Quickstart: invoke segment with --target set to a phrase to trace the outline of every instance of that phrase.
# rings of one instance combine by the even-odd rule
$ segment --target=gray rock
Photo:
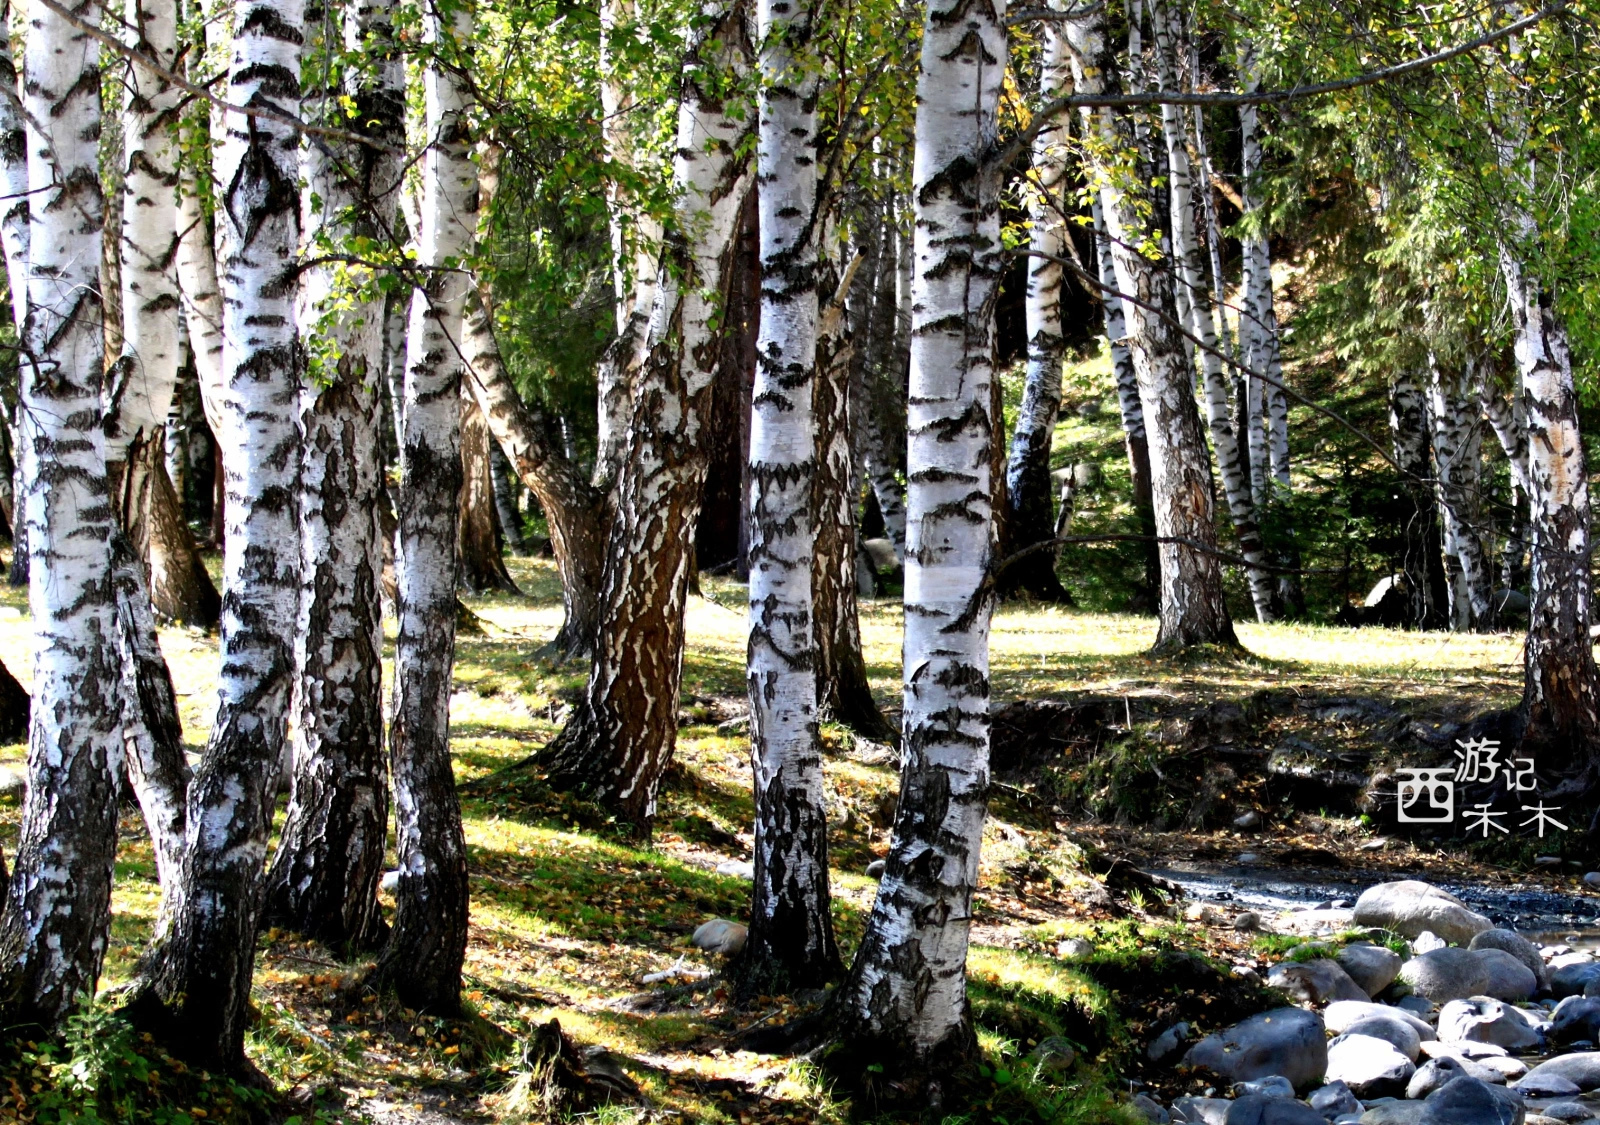
[[[1137,1094],[1130,1101],[1132,1109],[1153,1125],[1169,1125],[1171,1118],[1167,1111],[1156,1101],[1144,1094]]]
[[[1441,1009],[1437,1034],[1444,1043],[1471,1041],[1495,1044],[1509,1051],[1532,1050],[1542,1045],[1543,1036],[1518,1010],[1499,1000],[1484,996],[1449,1001]]]
[[[1242,852],[1236,858],[1236,863],[1243,865],[1247,865],[1259,862],[1259,857],[1256,853],[1250,852]]]
[[[1335,960],[1317,959],[1304,962],[1285,962],[1273,967],[1268,976],[1268,986],[1279,989],[1298,1001],[1316,1005],[1339,1000],[1366,1000],[1368,995],[1344,970]]]
[[[1076,1049],[1064,1038],[1059,1036],[1050,1036],[1043,1040],[1030,1052],[1028,1057],[1038,1071],[1043,1074],[1059,1074],[1071,1069],[1076,1061],[1077,1055]]]
[[[720,875],[733,877],[748,881],[754,881],[754,867],[753,862],[744,860],[730,859],[718,864],[715,870]]]
[[[1438,1006],[1433,1002],[1424,997],[1409,994],[1400,998],[1394,1006],[1422,1018],[1428,1018],[1435,1014]]]
[[[1600,872],[1595,872],[1591,871],[1584,874],[1582,881],[1587,885],[1593,887],[1600,887]]]
[[[1059,943],[1056,948],[1056,957],[1064,959],[1080,959],[1092,955],[1095,949],[1094,945],[1088,940],[1081,938],[1068,938]]]
[[[12,767],[0,767],[0,797],[10,798],[20,801],[25,797],[27,779],[25,771]]]
[[[1505,1076],[1482,1060],[1475,1060],[1464,1055],[1440,1054],[1429,1060],[1443,1065],[1435,1070],[1464,1074],[1475,1079],[1493,1084],[1505,1084]],[[1426,1068],[1428,1064],[1423,1064],[1419,1071]]]
[[[1284,1076],[1299,1090],[1319,1083],[1327,1067],[1328,1056],[1322,1019],[1314,1013],[1291,1007],[1272,1010],[1247,1019],[1196,1044],[1184,1058],[1188,1065],[1205,1068],[1233,1081],[1245,1081],[1276,1074]]]
[[[1160,1063],[1175,1054],[1188,1039],[1190,1035],[1190,1025],[1184,1021],[1165,1030],[1150,1043],[1146,1050],[1147,1057],[1153,1062]]]
[[[1260,812],[1253,810],[1249,810],[1234,819],[1232,823],[1235,828],[1241,830],[1253,830],[1259,828],[1263,822]]]
[[[1286,1078],[1279,1075],[1272,1075],[1264,1078],[1235,1083],[1231,1091],[1234,1097],[1257,1096],[1271,1098],[1294,1098],[1295,1090]]]
[[[1376,995],[1389,985],[1397,976],[1402,963],[1401,957],[1387,948],[1369,943],[1363,942],[1345,946],[1336,956],[1336,960],[1354,982],[1370,996]]]
[[[1464,949],[1444,948],[1425,953],[1403,963],[1398,979],[1409,986],[1414,993],[1441,1005],[1448,1001],[1482,994],[1489,980],[1488,968],[1476,954]]]
[[[1581,1040],[1600,1041],[1600,999],[1590,997],[1570,996],[1561,1001],[1552,1015],[1550,1034],[1552,1042],[1564,1044]]]
[[[1586,960],[1561,965],[1551,964],[1552,971],[1550,978],[1550,989],[1558,999],[1571,995],[1582,995],[1587,985],[1592,981],[1600,981],[1600,962]]]
[[[1360,1125],[1416,1125],[1423,1111],[1424,1103],[1420,1101],[1406,1101],[1402,1100],[1380,1103],[1370,1106],[1359,1119]]]
[[[1536,1084],[1540,1079],[1561,1078],[1575,1085],[1580,1092],[1600,1088],[1600,1051],[1586,1051],[1566,1054],[1546,1061],[1533,1068],[1518,1085],[1519,1091],[1529,1092],[1530,1084]],[[1553,1093],[1558,1095],[1569,1091],[1554,1090]]]
[[[1536,974],[1511,953],[1497,948],[1489,948],[1473,951],[1485,966],[1489,979],[1484,989],[1484,995],[1515,1002],[1530,999],[1538,989],[1538,979]]]
[[[1425,930],[1414,939],[1411,943],[1413,954],[1420,954],[1448,947],[1449,943],[1430,930]]]
[[[1244,911],[1235,917],[1233,924],[1235,930],[1242,931],[1253,931],[1260,928],[1261,922],[1260,915],[1253,911]]]
[[[1489,1056],[1474,1061],[1480,1066],[1496,1072],[1499,1077],[1495,1080],[1500,1084],[1511,1084],[1526,1076],[1530,1068],[1523,1060],[1507,1056]]]
[[[1175,1099],[1172,1103],[1171,1111],[1174,1121],[1192,1125],[1224,1125],[1227,1113],[1232,1103],[1225,1099],[1186,1096]]]
[[[1358,1020],[1347,1028],[1343,1034],[1368,1036],[1386,1040],[1415,1063],[1420,1053],[1422,1043],[1416,1030],[1401,1020],[1374,1015]]]
[[[1459,1077],[1427,1096],[1417,1125],[1524,1125],[1526,1112],[1522,1097],[1502,1087],[1494,1086],[1470,1077]]]
[[[1354,909],[1354,920],[1357,925],[1382,927],[1396,932],[1407,938],[1414,938],[1426,930],[1430,930],[1449,941],[1464,944],[1479,932],[1493,928],[1490,920],[1468,908],[1452,895],[1421,881],[1405,880],[1377,885],[1362,892]]]
[[[691,940],[695,947],[710,953],[732,956],[743,950],[747,937],[747,927],[740,923],[716,917],[704,923],[695,930]]]
[[[1367,1019],[1382,1019],[1395,1021],[1412,1028],[1423,1043],[1436,1037],[1433,1027],[1418,1015],[1403,1008],[1370,1002],[1341,1001],[1329,1004],[1322,1014],[1327,1030],[1337,1035],[1349,1030],[1359,1021]]]
[[[1532,1072],[1516,1084],[1517,1091],[1529,1097],[1564,1097],[1576,1095],[1582,1092],[1575,1082],[1557,1075],[1532,1076]]]
[[[1574,1123],[1592,1120],[1596,1115],[1590,1107],[1576,1101],[1567,1101],[1544,1106],[1539,1111],[1544,1116],[1561,1122]]]
[[[867,865],[864,872],[867,877],[874,879],[881,879],[886,869],[886,860],[882,859],[876,859]]]
[[[1344,1081],[1359,1098],[1371,1098],[1396,1095],[1404,1091],[1415,1070],[1414,1062],[1388,1041],[1368,1035],[1347,1033],[1332,1040],[1327,1049],[1328,1060],[1325,1075],[1327,1081]]]
[[[1462,1061],[1451,1057],[1443,1057],[1430,1060],[1416,1069],[1406,1088],[1405,1095],[1408,1099],[1423,1099],[1449,1082],[1466,1075],[1467,1071]]]
[[[1332,1120],[1343,1114],[1361,1113],[1363,1108],[1360,1102],[1343,1081],[1337,1081],[1328,1084],[1311,1093],[1306,1099],[1309,1105],[1327,1119]]]
[[[1306,1104],[1290,1099],[1264,1097],[1259,1095],[1250,1095],[1232,1102],[1224,1119],[1224,1125],[1326,1125],[1326,1119]]]
[[[1535,975],[1539,990],[1546,990],[1549,986],[1549,971],[1536,946],[1516,932],[1501,928],[1494,928],[1475,935],[1468,947],[1473,950],[1498,949],[1512,955]]]
[[[1508,1054],[1505,1048],[1494,1044],[1475,1041],[1460,1041],[1449,1044],[1437,1040],[1423,1043],[1423,1053],[1431,1057],[1453,1056],[1458,1058],[1478,1060],[1491,1057],[1504,1056]]]

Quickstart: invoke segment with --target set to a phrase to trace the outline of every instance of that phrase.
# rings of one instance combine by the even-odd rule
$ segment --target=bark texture
[[[761,299],[750,439],[749,633],[747,667],[755,812],[754,877],[750,926],[743,958],[743,989],[753,996],[820,987],[838,975],[841,965],[830,916],[826,803],[816,709],[816,649],[813,616],[814,484],[818,468],[812,412],[817,361],[818,271],[817,174],[815,160],[817,75],[808,54],[812,25],[810,4],[785,0],[756,0],[761,85],[758,101],[757,173],[761,262]]]
[[[217,162],[226,268],[222,295],[223,379],[218,436],[226,482],[226,535],[218,712],[205,755],[190,785],[182,896],[166,939],[148,958],[144,979],[130,1011],[177,1055],[194,1064],[232,1071],[246,1068],[243,1050],[271,806],[289,706],[299,585],[295,494],[299,444],[294,410],[300,363],[289,274],[297,251],[297,132],[288,124],[229,111]],[[298,0],[239,0],[234,9],[233,51],[226,96],[233,105],[262,104],[291,119],[298,115],[302,8]]]
[[[106,473],[101,411],[103,344],[99,290],[103,205],[98,169],[101,111],[98,43],[58,14],[42,7],[31,10],[26,59],[28,121],[52,125],[50,136],[27,129],[28,192],[38,203],[30,219],[26,324],[20,368],[19,419],[24,471],[23,509],[30,560],[29,602],[36,633],[26,795],[0,936],[0,1011],[7,1025],[40,1025],[50,1030],[85,995],[93,996],[107,941],[123,753],[119,717],[121,667],[109,550],[114,518]],[[98,24],[100,5],[88,1],[76,7],[78,17]]]
[[[463,387],[463,315],[471,277],[459,269],[444,269],[468,255],[475,238],[479,191],[469,132],[470,89],[459,65],[473,38],[473,10],[465,3],[445,17],[436,9],[425,13],[424,36],[442,55],[424,70],[428,146],[423,158],[418,263],[438,270],[411,299],[403,398],[397,575],[398,631],[390,760],[395,800],[399,880],[393,932],[374,973],[406,1006],[449,1016],[459,1012],[460,975],[467,937],[468,897],[465,843],[449,750],[449,714],[456,624],[457,528],[461,484],[460,398]]]
[[[1448,595],[1445,585],[1441,534],[1432,479],[1430,427],[1425,389],[1414,373],[1401,367],[1390,385],[1389,412],[1393,453],[1410,506],[1405,528],[1402,567],[1408,581],[1411,624],[1418,629],[1444,628],[1448,622]]]
[[[977,1047],[966,995],[966,953],[988,787],[990,566],[992,559],[991,457],[996,421],[991,416],[991,384],[994,379],[994,307],[1001,267],[997,173],[985,160],[993,145],[1007,52],[1003,6],[929,3],[924,23],[912,178],[915,220],[907,463],[908,501],[905,602],[903,741],[900,793],[891,849],[867,929],[841,998],[845,1037],[855,1062],[882,1064],[884,1082],[895,1082],[900,1096],[939,1108],[945,1069],[969,1057]]]
[[[722,306],[728,277],[727,256],[748,183],[747,161],[740,153],[749,126],[749,109],[725,100],[724,83],[747,72],[751,50],[743,2],[719,8],[693,32],[680,102],[674,177],[676,218],[665,250],[674,261],[662,271],[642,365],[632,379],[634,389],[627,454],[619,471],[600,587],[601,626],[585,695],[563,731],[541,755],[555,784],[591,794],[646,836],[651,829],[658,785],[674,748],[691,546],[706,468],[705,412],[711,399],[718,353],[715,317]]]
[[[1153,652],[1171,652],[1199,644],[1238,645],[1223,594],[1221,569],[1216,557],[1210,457],[1193,390],[1192,365],[1184,345],[1171,273],[1139,250],[1145,236],[1141,202],[1109,165],[1109,154],[1130,154],[1149,173],[1149,155],[1127,120],[1104,109],[1090,111],[1088,125],[1099,141],[1093,172],[1105,216],[1118,290],[1135,298],[1123,303],[1145,425],[1163,439],[1149,445],[1154,516],[1160,542],[1160,626]],[[1102,14],[1064,22],[1075,53],[1075,76],[1080,92],[1100,91],[1115,84],[1114,59],[1106,44]],[[1149,183],[1153,177],[1145,173],[1138,182]]]
[[[1438,502],[1442,518],[1450,625],[1456,632],[1491,628],[1493,616],[1490,601],[1493,590],[1493,570],[1483,542],[1480,525],[1481,420],[1482,374],[1476,356],[1449,366],[1430,354],[1429,410]]]
[[[517,593],[518,589],[504,562],[500,526],[490,453],[493,441],[486,420],[468,389],[463,386],[461,424],[462,489],[459,503],[458,532],[461,585],[474,593],[493,591]]]

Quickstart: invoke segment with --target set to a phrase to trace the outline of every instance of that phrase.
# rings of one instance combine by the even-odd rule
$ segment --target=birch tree
[[[1223,491],[1242,555],[1247,560],[1246,576],[1257,620],[1266,623],[1274,618],[1275,585],[1269,572],[1254,501],[1233,422],[1228,381],[1216,333],[1215,312],[1204,253],[1196,231],[1195,196],[1183,107],[1164,103],[1159,110],[1167,156],[1172,241],[1178,282],[1188,297],[1187,331],[1198,341],[1195,348],[1202,372],[1203,398]],[[1166,4],[1151,2],[1150,12],[1157,43],[1158,72],[1163,89],[1178,90],[1179,42],[1175,21]]]
[[[292,780],[287,813],[267,879],[265,913],[275,924],[346,950],[372,947],[382,930],[376,894],[383,867],[389,804],[383,734],[381,578],[384,556],[379,512],[383,479],[380,461],[384,295],[364,269],[344,270],[325,260],[302,272],[296,315],[314,341],[313,366],[299,392],[297,408],[302,440],[299,487],[300,595],[294,649]],[[308,137],[301,148],[303,254],[314,261],[360,238],[379,245],[392,240],[404,138],[404,64],[393,35],[391,0],[368,0],[344,12],[326,8],[310,33],[314,59],[302,110],[314,121],[354,128],[375,145]],[[353,115],[338,109],[347,100],[357,108]],[[343,52],[360,53],[360,63],[345,60]]]
[[[226,101],[270,109],[272,118],[228,110],[217,161],[226,267],[222,294],[223,380],[218,434],[227,484],[227,524],[218,709],[207,748],[189,790],[183,893],[167,937],[151,954],[130,1013],[187,1061],[220,1069],[241,1069],[272,792],[285,735],[284,718],[289,708],[299,584],[294,492],[299,463],[295,406],[299,369],[292,287],[284,285],[297,253],[297,118],[303,14],[299,0],[239,0],[233,11],[234,31]]]
[[[674,747],[692,536],[706,470],[705,415],[713,389],[717,353],[715,321],[727,283],[724,261],[748,187],[747,160],[741,155],[750,116],[737,91],[752,54],[743,2],[707,7],[691,31],[680,101],[674,174],[674,221],[663,252],[672,260],[662,269],[641,364],[632,377],[633,395],[627,451],[617,477],[600,586],[601,627],[584,696],[561,733],[541,755],[553,784],[589,793],[647,836],[654,816],[657,789]]]
[[[5,197],[0,206],[0,248],[4,254],[14,327],[19,341],[26,337],[30,211],[28,187],[28,150],[24,116],[21,110],[23,94],[10,41],[10,3],[0,3],[0,82],[14,97],[0,96],[0,187]],[[26,489],[26,446],[22,439],[21,395],[7,423],[9,444],[12,455],[12,559],[7,581],[14,587],[28,584],[27,520],[22,511]]]
[[[1476,357],[1467,357],[1447,370],[1439,356],[1429,353],[1428,415],[1443,533],[1451,628],[1460,632],[1491,627],[1493,576],[1479,528],[1479,482],[1481,459],[1481,370]]]
[[[113,528],[101,417],[103,345],[99,291],[103,211],[99,171],[101,111],[98,43],[62,12],[32,8],[25,60],[28,194],[34,200],[28,237],[27,304],[18,412],[25,485],[21,506],[30,556],[29,602],[36,632],[26,794],[4,917],[0,921],[0,991],[8,1024],[54,1026],[84,996],[93,996],[107,941],[123,752],[119,719],[119,662],[109,548]],[[101,19],[100,5],[85,1],[71,14],[94,26]],[[6,244],[9,257],[20,241],[13,230]]]
[[[459,1010],[460,974],[467,938],[468,894],[465,843],[449,750],[449,712],[455,644],[458,510],[462,480],[460,449],[460,396],[464,377],[463,314],[471,277],[460,266],[473,247],[479,192],[469,132],[471,89],[464,69],[474,31],[472,6],[433,0],[424,14],[424,40],[433,49],[423,73],[428,145],[423,157],[417,264],[433,273],[411,299],[402,405],[401,479],[397,544],[398,618],[390,760],[396,808],[396,849],[400,872],[393,929],[376,970],[376,979],[409,1007],[452,1016]]]
[[[994,360],[994,311],[1001,257],[997,170],[986,161],[995,141],[999,96],[1008,59],[1003,6],[927,5],[918,83],[912,196],[915,216],[910,370],[902,769],[893,840],[868,926],[841,998],[845,1036],[855,1064],[878,1064],[903,1098],[939,1108],[945,1068],[970,1056],[977,1046],[966,998],[965,962],[988,787],[989,619],[992,522],[990,460],[995,421],[990,415]]]
[[[827,822],[817,718],[812,583],[815,526],[812,495],[817,469],[812,405],[817,363],[817,280],[816,61],[808,56],[813,17],[809,4],[780,0],[756,0],[760,88],[758,103],[757,173],[761,264],[760,312],[749,446],[750,504],[748,686],[755,807],[754,884],[742,987],[755,996],[819,987],[836,976],[841,967],[829,913]]]
[[[1160,625],[1154,651],[1167,652],[1198,644],[1237,644],[1223,594],[1220,566],[1216,557],[1209,454],[1193,391],[1192,365],[1185,346],[1170,272],[1140,249],[1146,230],[1138,192],[1152,180],[1149,154],[1127,120],[1104,108],[1087,112],[1086,127],[1094,140],[1092,176],[1104,213],[1118,291],[1131,297],[1122,303],[1145,424],[1163,439],[1150,444],[1153,509],[1160,546]],[[1116,62],[1105,37],[1103,14],[1063,22],[1073,49],[1076,86],[1083,93],[1101,93],[1117,85]],[[1111,162],[1124,154],[1133,155],[1140,172],[1137,184]]]
[[[1389,415],[1393,457],[1409,501],[1409,511],[1404,531],[1405,547],[1402,565],[1409,583],[1410,619],[1414,628],[1440,628],[1448,623],[1448,601],[1443,572],[1441,531],[1432,485],[1431,442],[1426,390],[1411,368],[1405,365],[1398,367],[1389,388]]]
[[[1055,538],[1054,493],[1050,476],[1050,451],[1061,398],[1062,366],[1065,348],[1061,319],[1063,260],[1069,252],[1069,233],[1064,188],[1069,169],[1070,118],[1060,115],[1034,137],[1028,186],[1030,235],[1026,299],[1027,362],[1024,386],[1006,468],[1006,500],[1009,509],[1004,523],[1007,552],[1015,552]],[[1033,596],[1054,601],[1071,600],[1056,574],[1058,552],[1039,550],[1012,562],[1001,581],[1002,590],[1025,590]],[[1048,102],[1071,85],[1069,50],[1056,22],[1044,23],[1039,96]]]

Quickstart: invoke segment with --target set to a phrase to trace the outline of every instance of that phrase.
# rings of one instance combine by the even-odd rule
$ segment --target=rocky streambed
[[[1185,1023],[1161,1030],[1145,1048],[1150,1063],[1169,1070],[1175,1081],[1135,1096],[1134,1104],[1150,1121],[1226,1125],[1551,1125],[1600,1118],[1600,966],[1593,900],[1528,887],[1447,889],[1412,880],[1357,886],[1223,870],[1174,870],[1161,873],[1190,891],[1189,918],[1211,925],[1265,926],[1281,932],[1324,935],[1304,942],[1267,970],[1267,983],[1293,1001],[1202,1036]],[[1545,934],[1552,922],[1581,938],[1577,943]]]

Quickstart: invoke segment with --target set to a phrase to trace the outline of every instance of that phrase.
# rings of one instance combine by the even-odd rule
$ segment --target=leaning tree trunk
[[[1430,425],[1425,391],[1409,368],[1399,368],[1390,386],[1389,409],[1393,454],[1409,504],[1403,535],[1405,545],[1402,566],[1409,584],[1409,611],[1412,627],[1424,629],[1444,628],[1448,623],[1448,600],[1441,548],[1442,543],[1432,478]]]
[[[1188,297],[1188,330],[1197,342],[1210,432],[1228,509],[1242,556],[1247,561],[1246,578],[1258,622],[1270,622],[1274,617],[1275,584],[1269,571],[1249,480],[1233,424],[1228,381],[1215,331],[1215,314],[1205,255],[1196,232],[1194,194],[1183,107],[1166,103],[1160,110],[1167,155],[1172,239],[1178,277]],[[1168,90],[1177,90],[1177,35],[1166,5],[1152,2],[1151,15],[1156,34],[1161,85]]]
[[[490,455],[493,441],[485,418],[468,388],[462,386],[460,440],[462,467],[462,488],[459,502],[458,539],[461,585],[475,594],[495,591],[518,593],[518,589],[504,562]]]
[[[1160,625],[1153,652],[1171,652],[1199,644],[1238,645],[1223,594],[1221,569],[1217,558],[1209,454],[1193,391],[1192,367],[1186,350],[1169,271],[1141,251],[1145,224],[1139,201],[1109,164],[1112,154],[1134,152],[1142,166],[1149,163],[1127,120],[1102,109],[1090,111],[1089,130],[1098,142],[1093,173],[1105,213],[1118,290],[1132,298],[1123,302],[1145,424],[1163,438],[1150,446],[1153,506],[1160,543]],[[1096,93],[1113,83],[1116,61],[1104,38],[1104,15],[1098,12],[1064,24],[1075,52],[1075,75],[1079,92]]]
[[[1033,139],[1029,205],[1030,236],[1026,300],[1027,362],[1024,388],[1005,473],[1007,511],[1004,520],[1004,547],[1009,554],[1055,539],[1054,497],[1050,472],[1051,446],[1061,399],[1062,366],[1065,349],[1061,320],[1062,290],[1069,235],[1064,188],[1069,167],[1070,117],[1058,116]],[[1037,549],[1011,563],[998,579],[1001,593],[1023,592],[1050,602],[1072,601],[1056,573],[1057,551]],[[1072,83],[1069,56],[1064,36],[1054,22],[1045,23],[1040,85],[1040,99],[1052,100]]]
[[[8,1026],[38,1025],[51,1030],[78,1001],[93,996],[107,941],[123,752],[119,719],[120,671],[109,547],[114,528],[105,465],[100,400],[103,348],[99,293],[103,205],[98,175],[100,96],[98,43],[60,14],[41,8],[30,13],[25,107],[30,123],[50,122],[50,135],[27,130],[29,193],[38,203],[30,222],[26,326],[20,370],[19,416],[25,471],[24,516],[30,553],[30,607],[36,632],[26,797],[0,940],[0,1006]],[[98,22],[99,6],[81,8],[80,18]]]
[[[598,628],[600,607],[598,586],[603,568],[604,535],[601,499],[549,436],[549,427],[526,406],[506,373],[492,326],[492,302],[487,282],[479,282],[475,300],[470,298],[465,324],[465,352],[469,367],[472,389],[493,436],[546,515],[554,558],[561,577],[564,621],[549,647],[566,659],[590,654]]]
[[[1126,317],[1118,289],[1110,239],[1104,219],[1104,208],[1097,193],[1092,202],[1104,330],[1110,352],[1129,465],[1133,508],[1139,534],[1144,537],[1144,573],[1140,591],[1148,607],[1156,606],[1161,583],[1160,552],[1157,542],[1153,500],[1150,453],[1137,375],[1127,337]]]
[[[992,602],[991,397],[994,368],[994,307],[1002,258],[997,171],[986,159],[995,141],[999,95],[1008,57],[1003,6],[929,5],[924,21],[913,175],[915,262],[912,307],[905,607],[903,745],[900,793],[891,848],[871,917],[840,1001],[852,1066],[882,1068],[871,1079],[878,1092],[939,1110],[946,1073],[972,1057],[978,1047],[966,995],[966,958],[988,786],[989,625]]]
[[[273,119],[229,111],[218,161],[227,262],[222,293],[225,384],[218,435],[228,486],[219,706],[208,748],[190,785],[183,893],[168,937],[147,959],[144,978],[129,1011],[177,1055],[194,1064],[235,1072],[248,1066],[243,1053],[271,803],[290,699],[299,581],[294,492],[300,461],[293,407],[298,380],[293,292],[282,283],[296,257],[298,134],[282,117],[297,114],[302,12],[299,0],[239,0],[234,12],[234,45],[226,99],[234,105],[265,104],[275,111]]]
[[[1561,779],[1541,792],[1541,799],[1582,799],[1594,811],[1593,794],[1600,781],[1600,685],[1590,637],[1589,498],[1585,460],[1578,424],[1578,403],[1567,334],[1550,294],[1519,256],[1519,245],[1535,245],[1540,235],[1529,213],[1512,205],[1506,218],[1511,241],[1502,242],[1499,253],[1515,330],[1515,353],[1531,435],[1528,456],[1532,591],[1525,657],[1523,753],[1537,756],[1541,774]],[[1587,830],[1593,835],[1600,812],[1590,812]]]
[[[380,461],[384,296],[365,292],[353,300],[330,263],[303,272],[296,316],[323,346],[297,402],[302,438],[299,490],[300,598],[295,644],[293,775],[286,818],[267,878],[264,913],[271,922],[344,951],[372,948],[384,929],[377,902],[377,885],[382,873],[389,801],[383,738],[381,577],[384,554],[379,509],[384,482]],[[311,29],[322,50],[345,39],[361,44],[365,64],[342,82],[323,68],[302,105],[317,120],[343,120],[334,110],[346,97],[361,109],[352,122],[387,151],[351,142],[320,141],[303,148],[303,226],[307,246],[365,238],[380,244],[392,237],[401,169],[395,152],[404,145],[404,66],[392,30],[392,0],[367,0],[337,22],[337,11],[324,9],[322,27]]]
[[[862,371],[845,328],[845,304],[857,267],[864,268],[861,258],[845,266],[842,279],[831,256],[823,260],[818,278],[819,297],[832,296],[819,309],[812,409],[816,466],[812,502],[815,535],[811,581],[815,647],[814,673],[818,717],[844,724],[866,738],[892,742],[896,737],[873,698],[863,656],[857,602],[858,563],[861,556],[856,516],[860,485],[853,456],[859,402],[852,399]]]
[[[449,712],[455,643],[458,509],[462,479],[460,443],[463,315],[471,277],[455,265],[472,251],[479,192],[469,133],[470,89],[460,67],[473,37],[473,10],[464,3],[446,18],[433,9],[425,15],[425,38],[442,56],[424,69],[428,146],[423,158],[423,194],[418,237],[419,264],[436,271],[411,299],[403,400],[397,575],[399,631],[396,646],[391,766],[395,796],[399,879],[393,930],[375,972],[375,979],[409,1007],[450,1016],[460,1011],[460,976],[467,938],[468,890],[465,842],[449,749]]]
[[[1429,416],[1432,426],[1432,442],[1447,558],[1454,556],[1457,565],[1447,568],[1450,576],[1451,627],[1458,632],[1492,627],[1493,572],[1479,530],[1481,371],[1476,359],[1468,357],[1454,376],[1445,372],[1436,356],[1430,355]]]
[[[757,173],[761,262],[761,295],[750,443],[749,623],[747,673],[754,782],[754,878],[748,939],[742,958],[740,989],[749,996],[783,994],[827,984],[842,970],[830,914],[826,801],[818,730],[812,590],[815,529],[812,491],[818,473],[812,405],[817,363],[819,231],[815,150],[817,74],[808,56],[812,26],[811,5],[783,0],[757,0],[756,14],[761,82],[758,104]]]
[[[677,195],[675,229],[668,236],[669,269],[662,270],[643,367],[633,375],[634,399],[627,452],[618,474],[600,587],[601,625],[585,695],[561,734],[541,753],[554,785],[589,793],[644,836],[650,834],[658,787],[674,748],[692,538],[708,459],[704,436],[715,376],[716,324],[729,275],[726,260],[748,183],[743,150],[749,112],[724,95],[720,80],[743,73],[750,51],[743,0],[737,0],[694,29],[681,97],[674,185]],[[704,80],[721,71],[716,87]]]

